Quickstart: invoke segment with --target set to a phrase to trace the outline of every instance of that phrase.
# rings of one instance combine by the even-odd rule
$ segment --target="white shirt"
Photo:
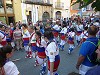
[[[42,38],[41,37],[41,42],[40,46],[38,42],[36,43],[38,47],[42,47],[46,48],[47,44],[45,40]]]
[[[46,54],[49,58],[50,62],[54,62],[55,60],[55,56],[59,54],[59,50],[55,42],[51,42],[47,47],[45,53],[46,51]]]
[[[100,23],[99,22],[95,22],[94,25],[97,25],[95,26],[100,27]]]
[[[68,36],[73,37],[75,36],[75,32],[70,32],[69,31]]]
[[[58,25],[54,25],[53,29],[56,30],[60,30],[60,27]]]
[[[62,33],[66,34],[67,32],[67,28],[65,26],[61,31],[60,33]]]
[[[0,29],[1,33],[0,31],[0,37],[3,38],[2,41],[6,41],[6,37],[2,32],[1,34],[2,31]]]
[[[35,33],[33,33],[31,34],[30,43],[36,43],[36,40]]]
[[[17,66],[11,61],[8,62],[4,65],[5,75],[18,75],[19,73]]]
[[[29,38],[30,36],[30,34],[28,30],[23,30],[22,35],[23,33],[23,38]]]
[[[88,34],[87,31],[83,31],[85,32],[82,32],[81,36],[81,40],[83,38],[87,39],[88,38]]]
[[[0,32],[0,38],[2,38],[2,41],[6,41],[6,36],[3,33]],[[0,49],[1,47],[4,47],[0,44]],[[0,30],[1,31],[1,30]]]
[[[82,31],[83,29],[83,25],[76,25],[77,32],[78,31]]]

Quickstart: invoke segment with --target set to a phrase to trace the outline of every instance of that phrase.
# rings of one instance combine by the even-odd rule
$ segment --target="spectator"
[[[16,28],[13,33],[13,37],[16,44],[17,50],[21,50],[22,48],[22,32],[17,25]]]
[[[67,25],[66,18],[64,18],[63,24],[66,25]]]
[[[18,69],[15,64],[11,61],[8,59],[12,56],[13,52],[12,47],[10,46],[5,46],[1,48],[0,49],[0,75],[19,75],[19,73]]]
[[[96,65],[92,63],[91,63],[87,57],[88,54],[89,58],[90,58],[94,57],[90,55],[95,51],[96,47],[95,45],[97,45],[98,41],[97,37],[96,39],[96,34],[98,30],[96,26],[92,25],[94,26],[90,26],[88,30],[89,37],[87,38],[86,42],[83,43],[80,49],[79,57],[77,62],[76,67],[79,71],[79,74],[83,75],[87,74],[85,73]]]
[[[94,68],[89,70],[86,74],[87,75],[100,75],[100,66],[98,66]],[[97,55],[99,60],[100,60],[100,41],[99,44],[97,45],[99,45],[97,50],[95,51],[99,54]]]

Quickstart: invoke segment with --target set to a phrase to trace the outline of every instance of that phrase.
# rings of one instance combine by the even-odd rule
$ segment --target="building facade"
[[[70,1],[70,5],[71,5],[73,6],[70,6],[70,14],[71,16],[76,15],[77,15],[77,14],[79,11],[79,3],[78,3],[74,5],[72,5],[74,2],[76,2],[76,0],[73,0],[72,4]]]
[[[21,4],[22,12],[22,21],[26,23],[28,23],[29,19],[30,20],[34,23],[35,23],[39,20],[47,21],[45,20],[52,18],[52,0],[24,0],[24,2],[23,0]]]
[[[87,6],[81,9],[78,8],[82,5],[79,3],[74,4],[76,5],[72,5],[74,2],[76,2],[76,0],[73,0],[73,2],[69,4],[71,5],[73,6],[70,6],[70,12],[71,16],[76,15],[85,16],[98,15],[99,15],[99,12],[95,12],[92,8],[90,3],[88,6]]]
[[[22,11],[21,6],[21,0],[13,0],[13,5],[15,18],[15,22],[22,21],[22,12],[21,9]]]
[[[70,17],[70,0],[53,0],[53,17],[54,19],[58,19]]]
[[[13,0],[0,0],[0,20],[5,23],[10,24],[11,23],[15,23],[15,21],[21,20],[21,9],[20,4],[21,6],[20,2],[22,1],[18,0],[17,1]],[[16,15],[15,16],[15,14],[16,14]]]

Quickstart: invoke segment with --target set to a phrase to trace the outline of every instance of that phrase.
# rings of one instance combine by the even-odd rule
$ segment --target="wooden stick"
[[[14,61],[12,62],[18,61],[22,58],[18,58],[11,61]]]
[[[48,60],[45,60],[45,62],[44,60],[42,64],[37,64],[37,66],[40,66],[46,62]]]

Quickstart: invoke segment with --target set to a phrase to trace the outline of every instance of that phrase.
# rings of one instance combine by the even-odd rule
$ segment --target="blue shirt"
[[[98,42],[98,38],[94,37],[87,38],[87,40],[86,41],[90,41],[93,42],[94,44],[90,43],[90,42],[85,42],[82,45],[80,49],[80,53],[79,54],[85,57],[85,60],[82,62],[82,64],[89,67],[95,66],[95,64],[91,63],[87,57],[88,54],[90,58],[92,57],[91,55],[95,50],[96,49],[96,46],[95,45],[97,45]],[[94,45],[94,44],[96,44]]]

